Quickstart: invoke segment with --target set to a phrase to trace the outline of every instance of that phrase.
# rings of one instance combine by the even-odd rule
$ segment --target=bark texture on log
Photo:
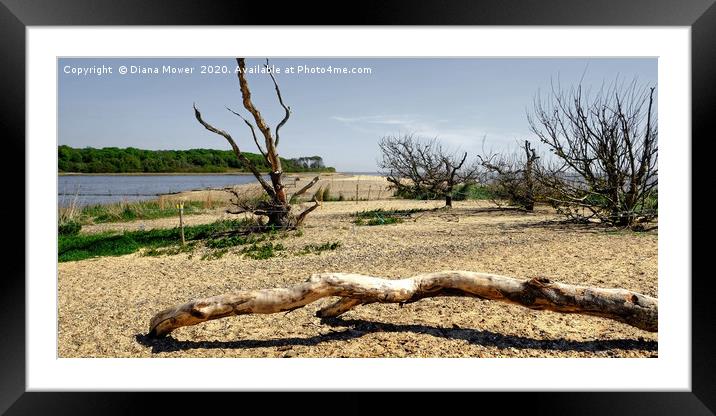
[[[609,289],[563,284],[544,278],[534,278],[525,280],[485,273],[462,271],[445,271],[396,280],[346,273],[325,273],[312,275],[306,282],[292,287],[243,291],[195,300],[162,311],[151,319],[149,335],[163,336],[180,327],[198,324],[210,320],[236,315],[259,313],[267,314],[293,310],[325,297],[336,296],[343,298],[315,313],[320,317],[335,317],[357,306],[372,303],[411,303],[427,297],[448,296],[464,296],[506,302],[521,305],[534,310],[547,310],[564,313],[576,313],[612,319],[651,332],[658,332],[658,299],[624,289]]]

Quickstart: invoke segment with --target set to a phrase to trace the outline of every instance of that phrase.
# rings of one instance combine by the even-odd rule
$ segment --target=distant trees
[[[78,149],[63,145],[58,147],[58,171],[63,172],[90,173],[172,173],[176,172],[197,173],[225,172],[232,170],[249,172],[237,159],[232,151],[208,149],[174,150],[166,150],[156,151],[131,148],[88,148]],[[334,172],[334,168],[325,166],[320,156],[312,156],[307,158],[288,159],[281,158],[285,172],[305,172],[309,171],[324,172]],[[260,154],[243,152],[245,156],[254,163],[261,172],[267,172],[271,169]],[[301,159],[307,159],[314,162],[310,164],[300,163]]]
[[[466,165],[467,153],[457,154],[449,152],[435,139],[427,140],[410,134],[399,136],[387,136],[380,139],[379,146],[382,152],[382,158],[379,162],[379,167],[398,194],[415,198],[427,198],[431,199],[444,198],[446,207],[452,207],[453,193],[457,185],[464,184],[474,180],[477,176],[477,169],[473,166]]]
[[[289,159],[290,162],[299,167],[306,169],[321,169],[325,168],[324,162],[320,156],[312,156],[308,157],[304,157]]]
[[[567,90],[553,86],[551,94],[543,101],[540,96],[535,99],[533,112],[527,116],[531,129],[555,156],[550,162],[541,164],[538,177],[541,183],[554,191],[551,201],[563,214],[575,219],[585,221],[592,219],[619,226],[634,226],[657,216],[658,156],[658,128],[655,110],[655,87],[638,86],[635,81],[625,85],[616,81],[591,97],[580,84]]]

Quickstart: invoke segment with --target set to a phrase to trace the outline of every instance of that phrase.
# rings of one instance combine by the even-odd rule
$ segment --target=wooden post
[[[380,187],[378,192],[378,196],[377,199],[380,200],[381,198],[381,196],[383,189],[384,188]]]
[[[185,245],[185,236],[184,231],[183,216],[184,202],[180,202],[176,205],[179,210],[180,230],[182,247],[183,246]]]
[[[355,199],[356,203],[358,203],[358,199],[359,185],[360,184],[356,183],[356,190]]]
[[[211,191],[207,191],[207,194],[206,199],[204,202],[204,208],[207,209],[213,209],[213,202],[211,196]]]
[[[370,196],[372,185],[369,185],[368,193],[367,198],[368,201],[370,201]]]

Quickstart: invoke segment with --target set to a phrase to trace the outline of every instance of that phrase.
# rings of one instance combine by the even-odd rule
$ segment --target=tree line
[[[232,171],[243,172],[250,172],[231,151],[208,149],[174,150],[148,150],[133,148],[119,148],[115,147],[95,148],[73,148],[62,144],[58,149],[58,172],[89,173],[220,173]],[[285,172],[335,172],[335,168],[325,166],[320,156],[311,156],[289,159],[280,158]],[[263,156],[259,154],[244,152],[243,154],[262,172],[269,172],[271,168]]]

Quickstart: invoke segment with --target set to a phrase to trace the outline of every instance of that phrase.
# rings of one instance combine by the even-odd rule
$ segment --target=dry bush
[[[572,218],[582,221],[596,220],[602,223],[631,227],[657,217],[656,195],[658,183],[658,129],[655,105],[655,87],[639,86],[637,82],[625,83],[615,81],[610,85],[602,88],[592,96],[581,84],[566,90],[553,84],[550,96],[543,100],[537,95],[532,114],[527,115],[532,130],[554,155],[550,161],[541,165],[537,178],[542,184],[556,192],[551,201],[559,211]]]

